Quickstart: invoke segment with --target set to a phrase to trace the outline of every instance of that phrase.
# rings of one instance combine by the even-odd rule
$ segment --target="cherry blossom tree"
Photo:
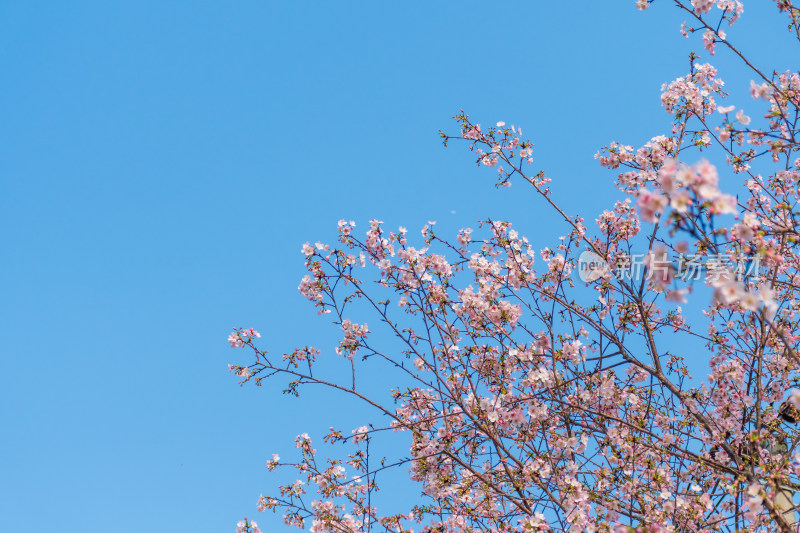
[[[454,132],[441,134],[445,145],[460,142],[496,176],[497,186],[521,183],[564,220],[567,233],[550,248],[538,250],[507,221],[487,220],[446,240],[430,223],[414,238],[402,227],[393,232],[374,219],[361,234],[353,221],[339,221],[338,243],[302,246],[308,273],[298,286],[301,293],[342,331],[335,354],[305,346],[279,356],[264,350],[254,329],[235,329],[228,342],[253,356],[229,367],[243,382],[277,384],[293,395],[312,383],[360,400],[376,413],[371,423],[351,431],[332,429],[322,436],[325,458],[307,433],[297,437],[295,458],[271,457],[266,466],[290,470],[295,480],[258,499],[257,509],[282,512],[286,524],[321,532],[740,531],[797,531],[792,500],[800,470],[798,418],[800,365],[797,291],[800,287],[798,241],[800,74],[773,71],[752,64],[722,30],[736,23],[744,8],[738,0],[673,0],[687,18],[680,31],[687,38],[700,40],[708,55],[731,53],[751,78],[751,101],[731,101],[715,67],[692,54],[688,74],[663,85],[661,103],[674,122],[670,134],[658,136],[639,148],[613,142],[598,151],[599,165],[614,171],[621,198],[592,221],[565,213],[552,193],[546,172],[534,169],[533,145],[515,125],[481,126],[461,112]],[[378,495],[381,478],[389,468],[407,472],[419,488],[406,495],[402,511],[383,512]],[[709,355],[707,376],[691,376],[681,352],[694,345]],[[800,10],[789,0],[775,0],[791,33],[800,42]],[[370,446],[378,439],[398,439],[406,448],[395,457],[379,457]],[[370,374],[394,380],[397,385],[382,398],[361,385]],[[329,378],[318,371],[322,356],[346,368],[345,380]],[[244,519],[236,531],[259,531],[256,522]],[[635,5],[644,11],[651,2],[640,0]]]

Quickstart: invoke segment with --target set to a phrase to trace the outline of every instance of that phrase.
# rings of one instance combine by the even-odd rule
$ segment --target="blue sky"
[[[67,532],[230,531],[241,516],[254,516],[257,496],[275,486],[263,465],[272,452],[291,452],[294,436],[304,431],[319,435],[333,423],[353,428],[364,423],[315,393],[294,401],[273,388],[239,388],[225,365],[247,359],[224,342],[233,325],[260,329],[264,346],[278,353],[309,342],[331,351],[335,332],[296,291],[303,272],[302,242],[334,239],[336,220],[353,218],[363,230],[372,217],[416,231],[429,220],[437,220],[442,235],[488,217],[511,220],[540,247],[552,245],[559,232],[550,214],[521,185],[495,192],[491,173],[477,167],[465,146],[442,147],[436,131],[454,128],[450,117],[463,108],[480,123],[517,123],[535,143],[535,167],[547,169],[554,190],[569,212],[584,211],[589,221],[617,198],[611,174],[600,169],[592,157],[599,147],[615,139],[638,146],[670,128],[659,102],[660,84],[685,73],[690,45],[677,34],[681,15],[665,1],[640,14],[631,1],[618,3],[466,2],[433,3],[323,2],[5,2],[0,5],[0,114],[0,210],[3,228],[0,413],[4,436],[0,464],[0,530],[17,532],[35,523]],[[744,21],[730,33],[756,57],[783,69],[792,65],[774,49],[783,36],[763,29],[779,17],[747,5]],[[733,77],[734,60],[711,58],[744,106],[750,77]],[[255,516],[271,530],[282,530],[271,516]]]

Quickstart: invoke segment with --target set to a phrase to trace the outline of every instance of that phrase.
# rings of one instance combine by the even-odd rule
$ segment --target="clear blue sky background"
[[[275,487],[263,464],[273,451],[291,457],[294,436],[306,430],[317,436],[333,422],[352,428],[367,421],[342,414],[341,405],[311,394],[295,402],[271,388],[239,388],[225,365],[248,360],[224,342],[232,326],[254,326],[264,334],[264,345],[277,352],[314,342],[331,354],[335,332],[296,292],[303,269],[300,245],[307,240],[333,240],[337,219],[354,219],[362,230],[372,217],[416,231],[428,220],[437,220],[443,234],[487,217],[510,219],[540,247],[553,244],[558,232],[549,214],[521,184],[495,192],[492,172],[477,168],[464,145],[443,149],[436,135],[462,107],[483,125],[501,120],[520,125],[536,143],[535,167],[548,169],[556,195],[572,213],[583,209],[590,221],[618,196],[592,154],[614,138],[637,146],[670,129],[659,103],[660,84],[685,73],[690,45],[677,34],[682,17],[665,1],[640,14],[630,1],[613,2],[179,2],[3,2],[0,6],[0,211],[2,218],[0,404],[0,531],[24,531],[35,525],[63,532],[232,531],[238,518],[255,515],[255,498]],[[777,16],[750,1],[742,24],[730,34],[759,60],[787,69],[771,46],[785,37],[774,29]],[[722,70],[741,106],[751,105],[745,79]],[[271,515],[260,515],[266,530],[283,530]],[[739,65],[723,56],[715,62],[724,68]]]

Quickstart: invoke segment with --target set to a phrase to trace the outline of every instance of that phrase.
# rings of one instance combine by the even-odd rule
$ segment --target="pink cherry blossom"
[[[639,212],[642,219],[648,222],[656,222],[658,219],[658,215],[662,213],[669,203],[668,199],[662,194],[656,191],[651,191],[644,188],[639,191],[637,204],[639,208]]]
[[[743,110],[739,110],[736,114],[736,118],[739,123],[745,126],[749,125],[751,121],[750,117],[746,115],[745,115]]]

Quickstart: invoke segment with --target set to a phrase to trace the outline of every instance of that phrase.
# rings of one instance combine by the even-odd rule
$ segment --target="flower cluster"
[[[236,533],[261,533],[256,521],[250,520],[249,521],[246,517],[237,523]]]
[[[365,324],[360,325],[353,323],[348,319],[343,319],[341,326],[345,337],[340,342],[335,352],[339,355],[345,355],[351,359],[363,342],[369,332],[368,326]]]
[[[715,94],[724,96],[722,89],[724,82],[716,77],[717,71],[713,66],[707,63],[693,65],[693,72],[662,86],[661,102],[667,113],[675,116],[676,120],[683,120],[693,116],[704,117],[713,113],[717,106],[714,98]]]
[[[716,168],[705,160],[699,162],[691,166],[680,164],[674,159],[668,159],[660,169],[656,180],[661,190],[640,189],[638,196],[638,205],[641,218],[649,222],[656,222],[659,216],[669,205],[678,215],[686,215],[692,205],[704,208],[711,214],[737,214],[736,197],[719,191],[719,179]]]
[[[260,333],[252,328],[247,329],[239,328],[233,331],[228,337],[228,341],[231,347],[237,348],[244,347],[246,343],[251,342],[253,339],[261,337]]]

